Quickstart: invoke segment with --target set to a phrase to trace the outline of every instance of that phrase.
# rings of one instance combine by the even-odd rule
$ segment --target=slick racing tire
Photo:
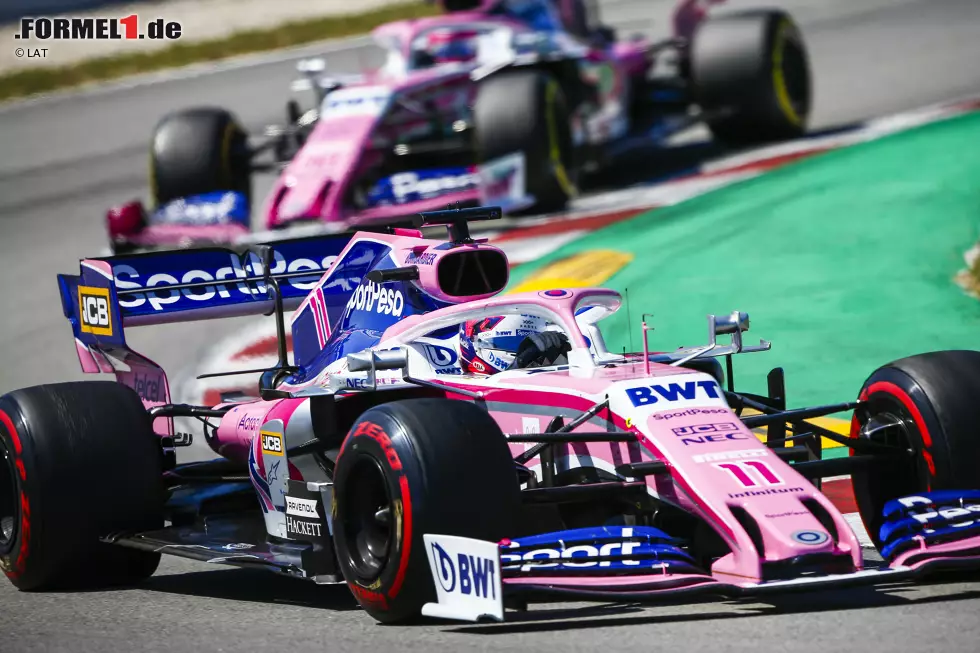
[[[250,160],[246,132],[229,112],[215,108],[195,108],[169,114],[163,118],[155,128],[151,144],[151,185],[155,202],[158,207],[176,199],[212,192],[231,191],[242,193],[249,200],[251,196]]]
[[[859,396],[867,404],[855,411],[851,426],[851,437],[868,437],[881,443],[911,449],[915,454],[906,462],[880,465],[851,474],[854,492],[862,519],[873,541],[879,545],[879,530],[883,522],[882,510],[887,501],[922,492],[946,489],[980,489],[980,433],[976,430],[980,421],[980,351],[959,350],[927,353],[898,360],[878,369],[865,381]],[[863,429],[872,418],[881,423],[898,422],[899,426],[866,434]]]
[[[789,15],[779,10],[758,10],[742,12],[707,20],[696,30],[690,50],[689,62],[695,97],[705,115],[706,123],[716,139],[731,144],[746,144],[800,137],[805,133],[811,106],[811,80],[807,51],[800,31]]]
[[[335,550],[340,568],[359,604],[375,619],[386,624],[413,620],[419,616],[423,605],[437,598],[423,541],[423,533],[463,536],[491,541],[514,535],[520,507],[519,486],[512,457],[500,429],[488,413],[469,402],[428,398],[397,401],[368,409],[352,427],[342,447],[335,466],[333,522]]]
[[[0,566],[14,585],[22,590],[41,590],[78,586],[93,587],[135,583],[151,576],[157,566],[161,555],[100,542],[100,537],[123,531],[153,530],[163,527],[162,453],[158,437],[152,431],[150,418],[136,392],[118,383],[101,381],[45,385],[14,391],[0,398]]]
[[[524,155],[526,192],[535,197],[534,212],[561,211],[576,193],[572,136],[569,121],[569,113],[563,91],[554,77],[538,70],[515,70],[502,72],[487,79],[480,85],[474,111],[476,145],[479,159],[483,164],[519,152]]]

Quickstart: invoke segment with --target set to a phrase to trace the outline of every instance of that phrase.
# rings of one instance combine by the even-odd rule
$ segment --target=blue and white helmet
[[[505,316],[490,317],[466,322],[460,326],[459,346],[460,350],[460,362],[464,372],[491,375],[508,369],[513,362],[520,345],[528,336],[546,331],[550,324],[546,319],[529,315],[509,315]]]

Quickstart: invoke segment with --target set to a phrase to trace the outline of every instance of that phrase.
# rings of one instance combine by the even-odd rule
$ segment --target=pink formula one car
[[[582,0],[455,0],[444,3],[445,15],[384,25],[372,34],[387,57],[381,68],[365,75],[328,77],[322,60],[304,60],[299,67],[306,75],[293,88],[313,90],[317,104],[304,112],[294,100],[288,106],[289,125],[271,129],[261,143],[252,142],[230,112],[212,108],[187,109],[165,117],[156,128],[151,149],[154,210],[147,212],[138,202],[109,211],[108,228],[115,251],[231,242],[250,231],[252,171],[260,167],[280,173],[261,210],[261,227],[275,230],[309,222],[332,227],[389,223],[409,214],[456,204],[499,204],[507,211],[554,211],[565,206],[583,174],[607,167],[621,155],[662,140],[697,121],[705,121],[717,137],[733,143],[793,137],[804,133],[810,106],[809,68],[802,37],[790,17],[779,11],[749,11],[705,20],[694,0],[679,4],[674,37],[660,43],[641,38],[619,41],[611,29],[590,22]]]
[[[114,373],[116,381],[57,384],[19,390],[0,397],[0,565],[18,588],[37,591],[71,582],[99,585],[140,581],[154,572],[161,552],[216,563],[261,568],[320,583],[346,583],[369,615],[386,623],[425,615],[466,620],[497,619],[535,597],[636,601],[702,594],[734,596],[910,579],[941,568],[980,565],[980,438],[980,351],[933,352],[896,361],[873,372],[853,402],[787,411],[781,369],[771,371],[766,397],[734,390],[732,357],[770,347],[743,343],[748,315],[709,316],[709,344],[660,354],[642,353],[608,352],[597,323],[621,306],[617,292],[595,288],[498,295],[509,277],[503,252],[469,236],[466,220],[499,218],[499,208],[426,213],[423,224],[448,224],[448,240],[428,240],[409,228],[282,242],[240,254],[217,248],[82,260],[80,276],[60,275],[63,303],[84,371]],[[227,398],[218,406],[173,405],[165,372],[126,344],[126,330],[142,324],[260,313],[276,315],[282,361],[262,374],[261,397]],[[881,556],[866,557],[849,524],[819,488],[822,476],[852,473],[860,512]],[[189,445],[193,436],[172,430],[177,416],[200,418],[206,443],[220,459],[176,465],[175,447]],[[819,427],[809,419],[854,410],[850,438]],[[850,458],[820,459],[821,435],[850,447]],[[291,324],[295,361],[287,361],[283,310],[298,305]],[[751,429],[768,426],[765,443]]]

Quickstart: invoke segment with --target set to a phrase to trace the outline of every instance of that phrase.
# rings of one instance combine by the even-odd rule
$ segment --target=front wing
[[[629,551],[626,555],[638,558],[634,561],[622,555],[562,556],[562,562],[552,562],[551,549],[539,549],[523,559],[533,564],[514,563],[509,540],[496,543],[453,536],[425,534],[424,539],[438,602],[426,604],[423,609],[424,616],[465,621],[504,621],[504,605],[524,606],[529,599],[558,601],[573,600],[651,602],[676,603],[705,595],[729,598],[764,596],[771,594],[889,583],[912,580],[943,570],[980,567],[980,535],[970,535],[961,539],[934,544],[921,540],[898,556],[875,567],[842,573],[801,575],[791,579],[741,583],[723,582],[694,567],[666,546],[658,552]],[[630,538],[650,539],[662,535],[657,529],[635,527],[630,529]],[[625,570],[622,561],[641,566]],[[582,546],[567,547],[562,541],[564,552]],[[573,532],[563,532],[560,539]]]

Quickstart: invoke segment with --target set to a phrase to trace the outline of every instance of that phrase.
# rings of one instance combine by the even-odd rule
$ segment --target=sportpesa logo
[[[365,285],[359,286],[349,299],[347,306],[349,310],[361,310],[400,317],[404,308],[404,297],[401,291],[385,289],[382,285],[370,281]]]
[[[188,270],[179,276],[165,272],[149,274],[129,264],[114,264],[113,269],[116,285],[119,290],[145,290],[146,292],[121,297],[118,304],[129,312],[140,308],[143,313],[147,307],[153,312],[166,311],[168,306],[181,302],[219,303],[230,298],[264,296],[266,291],[262,283],[240,283],[241,279],[262,275],[262,263],[255,254],[251,256],[247,268],[236,255],[228,255],[228,265],[209,270],[199,269]],[[335,261],[337,255],[330,255],[318,260],[310,258],[295,258],[288,261],[280,252],[276,251],[271,274],[293,273],[309,270],[312,274],[291,278],[280,283],[284,290],[310,291],[314,288],[323,272]],[[155,286],[161,286],[207,282],[218,282],[201,287],[153,291]]]
[[[82,332],[105,336],[112,336],[113,332],[109,307],[109,289],[83,286],[79,286],[78,291],[80,326]]]

